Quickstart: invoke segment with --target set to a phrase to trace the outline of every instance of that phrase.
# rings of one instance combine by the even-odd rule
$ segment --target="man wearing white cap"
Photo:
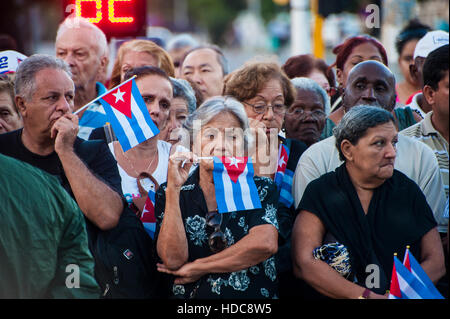
[[[410,65],[410,72],[413,79],[419,83],[420,87],[423,87],[423,73],[422,71],[425,60],[431,52],[439,48],[444,45],[449,44],[449,34],[444,31],[438,30],[428,32],[417,44],[414,53],[414,64]],[[408,106],[419,114],[424,118],[426,114],[431,110],[431,106],[428,104],[421,91],[419,91],[409,98],[408,101],[412,101],[406,106]]]
[[[16,51],[11,50],[7,50],[5,51],[1,51],[0,54],[0,75],[3,74],[15,73],[18,66],[20,62],[21,62],[28,57]]]

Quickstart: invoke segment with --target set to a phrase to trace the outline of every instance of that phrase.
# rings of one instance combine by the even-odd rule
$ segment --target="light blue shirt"
[[[101,127],[107,123],[107,117],[105,111],[103,107],[99,101],[96,101],[90,105],[84,112],[79,122],[79,128],[78,137],[79,137],[87,141],[91,133],[95,128]],[[97,97],[107,92],[107,90],[103,84],[97,81],[96,85]]]

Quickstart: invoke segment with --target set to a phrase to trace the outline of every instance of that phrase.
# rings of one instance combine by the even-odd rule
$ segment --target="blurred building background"
[[[449,31],[449,0],[287,0],[126,0],[131,3],[139,1],[145,1],[146,24],[141,36],[157,39],[163,47],[173,35],[184,32],[188,32],[201,41],[217,43],[224,49],[233,70],[251,57],[263,55],[270,56],[282,63],[292,54],[313,53],[323,58],[330,64],[335,60],[331,52],[332,48],[349,36],[365,33],[378,37],[386,47],[389,54],[391,68],[396,72],[396,53],[394,47],[394,40],[400,29],[412,18],[416,18],[434,28]],[[2,2],[3,8],[0,13],[0,34],[8,34],[17,42],[17,50],[27,55],[38,53],[54,54],[53,45],[58,24],[64,19],[64,15],[71,12],[64,0],[10,0]],[[373,17],[376,12],[368,10],[370,5],[376,5],[379,10],[379,26],[374,27],[377,22]],[[123,39],[111,38],[111,58],[114,58],[118,41]],[[96,2],[109,3],[105,0],[77,0],[91,6]]]

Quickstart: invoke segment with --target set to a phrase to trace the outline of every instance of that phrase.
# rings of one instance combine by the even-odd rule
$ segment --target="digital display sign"
[[[64,19],[69,16],[76,17],[82,17],[87,19],[92,23],[96,25],[103,30],[108,38],[115,37],[129,37],[144,36],[146,27],[146,0],[63,0]]]

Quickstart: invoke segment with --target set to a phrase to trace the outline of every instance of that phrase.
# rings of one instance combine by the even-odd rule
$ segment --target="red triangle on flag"
[[[153,202],[151,201],[150,197],[147,197],[141,217],[141,221],[147,223],[152,223],[156,222],[156,220]]]
[[[102,98],[105,101],[114,108],[129,118],[133,117],[132,116],[131,107],[131,101],[132,81],[128,81],[119,87],[111,91]]]
[[[243,172],[247,164],[248,158],[246,157],[222,157],[221,160],[224,166],[225,167],[230,178],[234,183],[236,183],[239,177]]]
[[[403,261],[403,263],[406,268],[411,272],[411,266],[409,256],[409,250],[407,249],[405,253],[404,263]]]
[[[395,261],[394,263],[392,273],[390,289],[389,293],[394,296],[398,298],[400,298],[402,297],[401,292],[399,285],[396,268],[395,265]]]

